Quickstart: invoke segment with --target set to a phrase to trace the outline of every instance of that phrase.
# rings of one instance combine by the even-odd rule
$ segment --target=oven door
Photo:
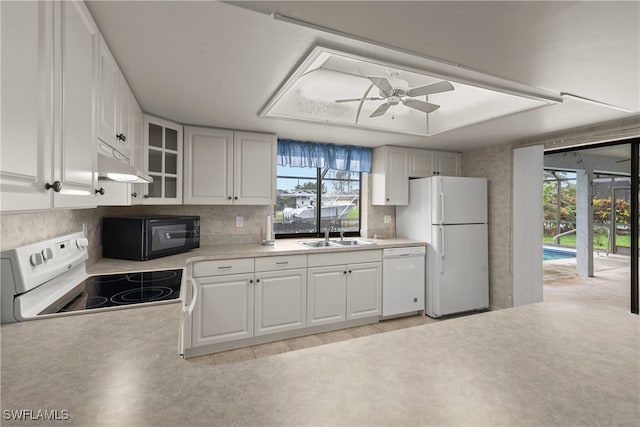
[[[147,225],[147,243],[146,258],[148,259],[187,251],[198,246],[196,240],[196,225],[193,219],[150,220]]]

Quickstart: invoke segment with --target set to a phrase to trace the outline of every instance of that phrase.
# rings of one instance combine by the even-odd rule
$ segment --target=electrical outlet
[[[384,224],[390,224],[392,222],[392,218],[391,215],[384,215]]]
[[[239,228],[244,226],[244,217],[242,216],[236,216],[236,227]]]

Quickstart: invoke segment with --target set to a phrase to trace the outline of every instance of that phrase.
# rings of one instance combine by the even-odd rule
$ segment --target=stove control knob
[[[51,248],[47,248],[43,250],[42,249],[41,255],[42,253],[42,256],[45,261],[48,260],[52,259],[54,256],[54,254]]]
[[[41,254],[39,253],[33,253],[30,257],[30,261],[32,266],[36,267],[39,265],[43,264],[43,258]]]
[[[81,249],[86,248],[88,245],[88,239],[86,238],[78,238],[76,241],[76,246]]]

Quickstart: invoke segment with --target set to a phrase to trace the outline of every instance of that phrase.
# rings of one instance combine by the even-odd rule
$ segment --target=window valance
[[[369,147],[364,147],[332,144],[284,139],[278,139],[277,150],[277,164],[283,166],[322,168],[328,167],[330,169],[355,172],[371,172],[372,151]]]

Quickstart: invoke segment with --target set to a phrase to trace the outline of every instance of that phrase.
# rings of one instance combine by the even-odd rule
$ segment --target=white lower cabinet
[[[308,274],[309,292],[307,304],[309,310],[307,320],[308,326],[339,322],[355,319],[377,316],[381,313],[381,276],[382,271],[380,262],[353,264],[335,266],[308,268]]]
[[[255,316],[254,323],[254,332],[256,336],[302,328],[306,326],[306,299],[307,284],[306,269],[297,269],[295,270],[273,271],[256,273],[254,298],[255,304],[254,312]]]
[[[346,307],[345,303],[346,299],[346,266],[330,266],[328,267],[317,267],[308,269],[308,297],[307,304],[308,308],[307,323],[310,326],[346,321]]]
[[[382,250],[366,250],[304,255],[290,255],[218,260],[198,261],[188,267],[188,282],[194,281],[195,287],[185,294],[186,300],[185,312],[189,317],[182,323],[191,329],[183,329],[183,337],[190,337],[183,348],[186,356],[256,344],[305,334],[305,329],[319,326],[314,331],[323,331],[340,328],[343,322],[346,327],[377,321],[381,311]]]
[[[254,273],[217,276],[196,279],[196,286],[198,286],[198,295],[192,317],[192,343],[194,347],[201,346],[245,338],[253,336],[254,296]]]
[[[347,279],[346,312],[347,320],[377,316],[381,314],[381,295],[382,273],[382,266],[380,262],[370,263],[347,265]]]

